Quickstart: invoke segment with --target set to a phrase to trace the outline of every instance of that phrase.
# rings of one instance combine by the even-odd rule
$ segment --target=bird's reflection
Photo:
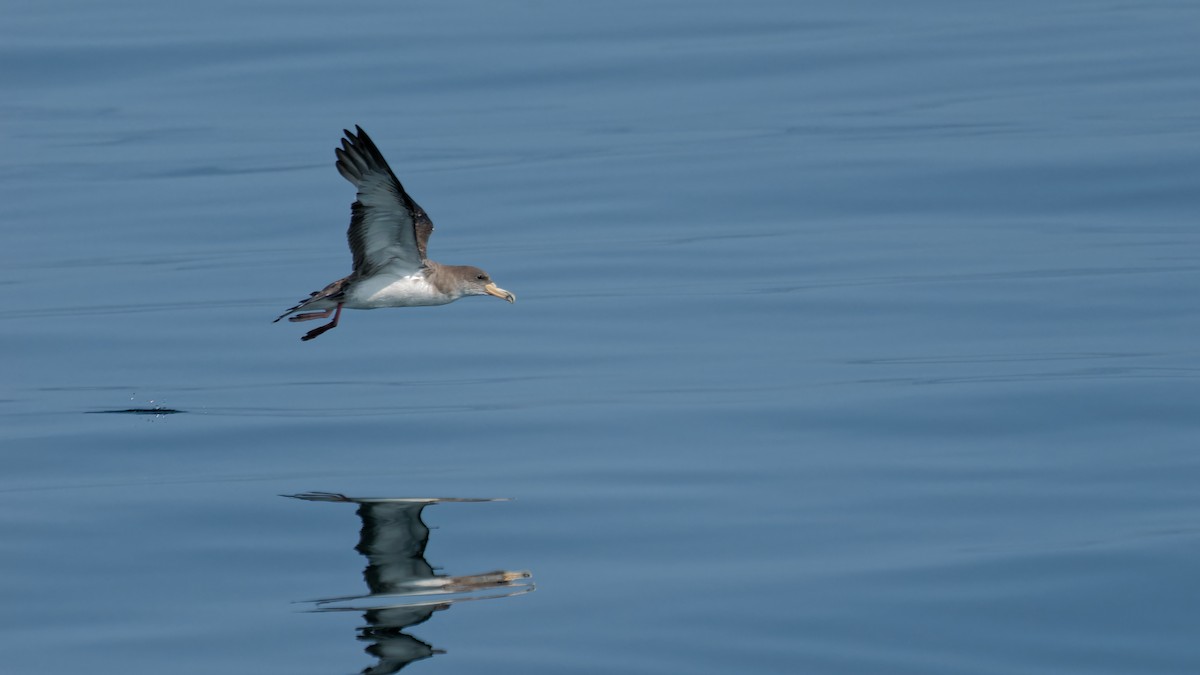
[[[464,601],[506,597],[532,591],[531,573],[524,571],[495,571],[463,576],[449,576],[436,573],[424,556],[430,532],[421,517],[424,507],[435,503],[500,501],[489,499],[424,498],[355,498],[333,493],[312,492],[285,496],[312,501],[355,503],[363,525],[356,550],[368,559],[363,573],[369,592],[363,595],[328,598],[313,601],[318,607],[313,611],[362,611],[366,622],[359,630],[359,639],[370,643],[366,650],[379,660],[361,672],[365,675],[386,675],[397,672],[409,663],[444,652],[404,632],[408,628],[427,621],[434,613]]]

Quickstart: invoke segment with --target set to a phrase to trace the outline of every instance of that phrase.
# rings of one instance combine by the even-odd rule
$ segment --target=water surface
[[[0,319],[0,655],[9,673],[387,672],[361,637],[362,612],[311,612],[303,601],[364,593],[354,510],[279,497],[313,491],[396,498],[513,498],[509,503],[431,507],[428,559],[445,576],[529,569],[537,591],[454,606],[403,632],[432,650],[410,672],[849,673],[1194,673],[1200,464],[1196,457],[1200,263],[1198,9],[1187,3],[1022,2],[978,8],[957,3],[413,2],[161,5],[131,0],[117,3],[16,3],[1,27],[0,286],[11,299]],[[353,191],[333,170],[333,145],[355,123],[367,129],[437,226],[430,257],[481,266],[520,300],[468,299],[445,307],[346,313],[338,330],[302,344],[303,326],[269,322],[297,299],[348,272],[344,232]]]

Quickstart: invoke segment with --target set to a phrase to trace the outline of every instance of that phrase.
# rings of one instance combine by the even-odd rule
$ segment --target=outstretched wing
[[[335,149],[338,172],[357,188],[357,199],[352,205],[352,216],[347,235],[353,258],[353,269],[361,274],[369,275],[386,267],[400,274],[413,274],[422,267],[426,256],[426,245],[433,228],[432,223],[424,211],[406,192],[375,144],[360,127],[356,125],[356,132],[344,130],[345,135],[340,148]]]

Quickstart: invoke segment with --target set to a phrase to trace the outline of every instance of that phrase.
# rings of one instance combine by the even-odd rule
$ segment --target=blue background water
[[[411,632],[446,653],[410,666],[413,672],[848,673],[1197,673],[1200,519],[1197,394],[1200,371],[1200,190],[1200,8],[1189,2],[601,2],[9,2],[0,25],[0,285],[8,299],[0,323],[0,660],[11,673],[342,673],[369,667],[355,614],[310,614],[299,600],[363,592],[353,509],[278,498],[304,489],[384,496],[515,497],[515,502],[433,506],[429,560],[451,574],[530,568],[539,590],[519,597],[454,606]],[[308,344],[297,339],[311,324],[269,323],[283,308],[349,270],[343,234],[353,193],[331,164],[342,127],[364,126],[438,226],[430,257],[484,266],[519,302],[473,299],[438,308],[347,313],[340,328]],[[187,412],[159,417],[94,412],[158,406]]]

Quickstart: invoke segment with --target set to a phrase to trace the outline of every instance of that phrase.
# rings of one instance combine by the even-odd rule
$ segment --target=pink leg
[[[337,326],[342,308],[342,303],[339,303],[336,308],[333,320],[329,323],[314,329],[305,334],[300,340],[304,341],[312,340],[325,332]]]
[[[326,309],[326,310],[314,312],[298,314],[287,318],[291,322],[297,322],[317,319],[326,318],[333,312],[333,309]]]

